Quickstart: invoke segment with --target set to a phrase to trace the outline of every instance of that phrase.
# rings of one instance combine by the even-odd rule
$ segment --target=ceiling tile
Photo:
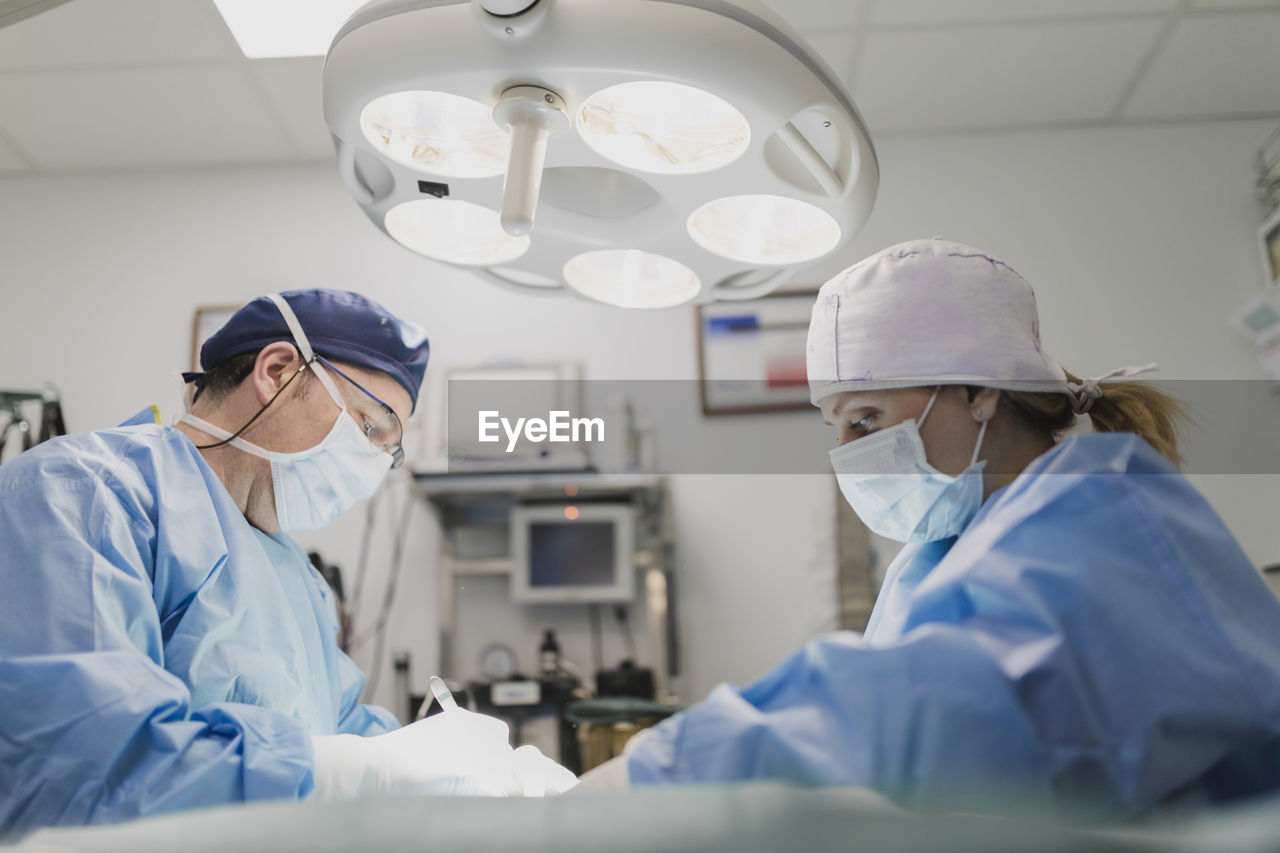
[[[927,25],[975,22],[1026,21],[1049,18],[1065,19],[1168,12],[1178,6],[1178,0],[881,0],[872,7],[872,26]]]
[[[1161,31],[1161,19],[1059,23],[1051,25],[1006,25],[996,28],[916,29],[869,32],[854,94],[871,131],[932,130],[954,128],[1003,127],[1102,120],[1110,116],[1124,87]]]
[[[84,0],[61,5],[0,31],[0,69],[55,68],[95,65],[120,65],[174,61],[203,61],[240,56],[233,39],[206,0]]]
[[[17,151],[2,138],[0,138],[0,173],[10,174],[27,171],[29,167],[26,161],[19,155]]]
[[[766,4],[798,30],[810,30],[827,31],[831,29],[852,27],[858,20],[864,0],[763,0]]]
[[[294,159],[294,153],[264,101],[238,64],[219,67],[202,66],[144,70],[52,71],[0,75],[0,110],[7,136],[41,169],[94,169],[192,166]]]
[[[307,159],[327,159],[334,156],[334,148],[323,116],[322,101],[322,74],[324,59],[320,57],[290,59],[254,60],[248,62],[249,70],[267,96],[290,140]]]
[[[1280,12],[1255,12],[1244,14],[1203,14],[1187,16],[1179,24],[1134,93],[1125,111],[1125,118],[1187,117],[1280,111],[1280,49]]]

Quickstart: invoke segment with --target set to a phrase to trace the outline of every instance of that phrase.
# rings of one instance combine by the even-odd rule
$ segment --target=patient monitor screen
[[[529,525],[529,585],[532,589],[570,586],[609,586],[614,583],[616,570],[615,539],[616,526],[611,522],[578,522],[570,523],[534,522]]]

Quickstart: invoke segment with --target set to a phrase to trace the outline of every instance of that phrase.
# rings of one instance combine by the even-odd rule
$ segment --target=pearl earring
[[[982,417],[983,413],[980,409],[976,411],[976,416],[978,417]]]

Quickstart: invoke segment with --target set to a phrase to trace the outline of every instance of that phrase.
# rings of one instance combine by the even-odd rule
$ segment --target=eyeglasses
[[[386,411],[371,424],[362,418],[357,420],[372,444],[392,456],[392,469],[402,466],[404,455],[402,445],[403,427],[399,418],[390,406],[369,391],[326,359],[317,354],[313,357],[318,361],[361,391]]]

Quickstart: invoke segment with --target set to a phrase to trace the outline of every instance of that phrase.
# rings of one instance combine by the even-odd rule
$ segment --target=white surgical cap
[[[971,384],[1012,390],[1074,393],[1061,366],[1041,350],[1035,295],[1030,285],[1007,264],[968,246],[936,238],[903,243],[879,252],[838,274],[821,288],[812,316],[807,343],[807,369],[813,403],[838,392],[942,384]]]
[[[825,397],[845,391],[950,384],[967,384],[1026,392],[1060,392],[1071,397],[1076,414],[1086,414],[1102,392],[1098,382],[1156,370],[1157,364],[1121,368],[1078,382],[1070,382],[1056,361],[1041,350],[1036,302],[1032,287],[1009,265],[969,246],[935,238],[898,244],[869,257],[834,277],[821,287],[812,315],[807,341],[807,369],[812,401],[816,406]]]

